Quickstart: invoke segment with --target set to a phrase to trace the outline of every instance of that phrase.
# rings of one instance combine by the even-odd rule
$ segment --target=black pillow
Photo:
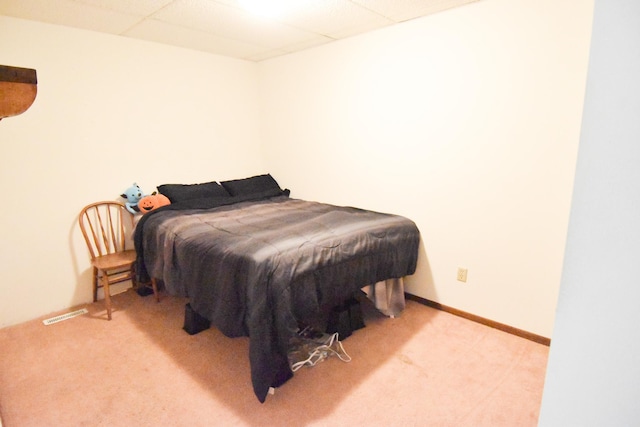
[[[274,178],[269,174],[265,174],[247,178],[220,182],[222,185],[232,196],[246,196],[254,194],[270,194],[274,195],[279,194],[282,190]]]
[[[177,203],[182,201],[201,198],[222,197],[228,197],[231,195],[218,183],[214,181],[210,182],[197,184],[163,184],[158,187],[159,192],[169,198],[172,203]]]

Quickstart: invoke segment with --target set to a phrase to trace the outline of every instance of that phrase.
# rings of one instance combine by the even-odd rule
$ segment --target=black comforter
[[[414,273],[418,255],[419,233],[414,223],[404,217],[294,199],[282,195],[239,199],[229,198],[191,201],[169,205],[144,215],[136,227],[134,240],[138,254],[137,271],[141,282],[153,277],[163,281],[168,293],[189,298],[191,307],[228,337],[246,336],[250,338],[250,359],[253,388],[259,400],[263,403],[270,387],[278,387],[292,376],[287,357],[289,341],[297,329],[298,319],[305,318],[327,304],[338,303],[346,299],[361,287],[391,278],[399,278]]]

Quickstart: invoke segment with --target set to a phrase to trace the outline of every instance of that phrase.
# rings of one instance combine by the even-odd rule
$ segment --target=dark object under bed
[[[392,278],[399,278],[415,273],[420,235],[415,224],[404,217],[289,198],[288,190],[282,191],[270,174],[223,183],[222,191],[216,188],[217,183],[207,183],[207,191],[202,192],[195,186],[160,186],[159,190],[171,199],[172,204],[145,214],[136,227],[134,240],[138,256],[136,267],[139,281],[161,280],[169,294],[189,298],[189,308],[229,337],[248,336],[250,340],[249,356],[254,393],[264,403],[270,387],[279,387],[292,376],[287,355],[290,338],[296,333],[299,321],[319,312],[324,307],[338,304],[347,300],[362,287]]]

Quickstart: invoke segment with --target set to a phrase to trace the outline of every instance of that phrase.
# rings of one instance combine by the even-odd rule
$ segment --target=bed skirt
[[[363,288],[368,297],[374,304],[377,309],[384,314],[392,318],[398,315],[404,310],[405,306],[404,284],[402,278],[390,279],[378,282],[372,285],[367,286]]]

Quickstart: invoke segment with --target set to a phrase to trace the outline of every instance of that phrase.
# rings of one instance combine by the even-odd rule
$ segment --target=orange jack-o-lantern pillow
[[[165,206],[170,204],[170,200],[165,196],[158,193],[159,194],[148,195],[143,197],[139,200],[138,205],[139,211],[143,214],[147,213],[151,211],[160,207]]]

